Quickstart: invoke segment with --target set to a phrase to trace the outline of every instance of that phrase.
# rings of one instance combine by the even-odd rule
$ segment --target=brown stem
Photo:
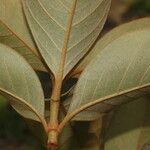
[[[148,84],[143,85],[135,87],[136,88],[133,88],[119,92],[115,93],[111,95],[106,96],[96,100],[90,100],[92,101],[84,105],[79,108],[78,108],[71,112],[67,114],[61,123],[59,124],[58,131],[61,132],[63,128],[67,125],[70,120],[71,122],[71,119],[81,112],[85,110],[90,107],[95,106],[97,104],[103,103],[104,102],[109,99],[117,97],[131,92],[145,88],[149,87],[150,86],[149,82]]]
[[[48,143],[49,147],[56,147],[58,143],[58,123],[59,109],[60,103],[61,91],[63,79],[64,74],[64,70],[66,57],[67,50],[70,36],[72,24],[75,11],[77,0],[73,0],[73,2],[71,10],[69,14],[69,18],[65,35],[64,44],[62,50],[60,62],[59,68],[57,73],[56,73],[54,86],[51,98],[50,113],[49,131],[48,139]]]

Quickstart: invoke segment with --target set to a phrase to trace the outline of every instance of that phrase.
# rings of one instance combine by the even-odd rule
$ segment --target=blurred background
[[[108,31],[116,26],[117,26],[123,23],[128,22],[135,19],[145,17],[150,16],[150,0],[112,0],[112,4],[108,18],[108,19],[105,25],[104,30]]]
[[[28,127],[24,120],[15,112],[4,98],[0,97],[0,150],[44,150],[44,148],[38,143],[40,143],[34,136],[28,128]],[[139,18],[143,17],[150,16],[150,0],[112,0],[112,6],[109,14],[108,19],[105,25],[103,32],[104,33],[108,32],[111,29],[125,22],[126,22]],[[44,87],[48,87],[47,83],[47,79],[42,74],[42,82],[44,83]]]

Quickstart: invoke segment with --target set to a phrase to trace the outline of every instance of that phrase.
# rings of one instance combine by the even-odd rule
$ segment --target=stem
[[[73,2],[71,10],[69,14],[68,24],[67,25],[67,29],[65,35],[64,44],[62,50],[60,62],[59,68],[57,73],[56,74],[55,78],[55,82],[51,98],[50,113],[49,131],[48,139],[48,143],[49,147],[55,147],[57,145],[58,141],[58,127],[59,121],[58,123],[59,109],[60,103],[61,91],[63,79],[66,56],[69,40],[71,31],[73,19],[75,11],[77,0],[73,0]]]
[[[136,88],[133,88],[119,92],[108,96],[104,97],[101,98],[96,100],[92,100],[92,101],[84,105],[79,108],[76,109],[70,113],[66,115],[62,122],[59,124],[58,131],[61,132],[61,131],[67,124],[71,119],[81,112],[88,108],[100,103],[102,103],[109,99],[117,97],[131,92],[145,88],[150,86],[149,82],[148,84],[143,85],[135,87]]]

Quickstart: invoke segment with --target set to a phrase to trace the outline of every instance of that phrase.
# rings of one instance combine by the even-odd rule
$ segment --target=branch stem
[[[146,88],[150,86],[149,82],[148,84],[137,86],[137,87],[122,91],[108,96],[104,97],[101,98],[96,100],[92,100],[92,101],[84,105],[79,108],[78,108],[66,115],[62,122],[60,123],[58,128],[58,132],[61,132],[63,128],[67,125],[70,120],[71,122],[71,119],[81,112],[85,110],[90,107],[94,106],[94,105],[102,103],[109,99],[117,97],[137,90],[143,90],[141,89]]]
[[[58,70],[58,71],[55,76],[55,81],[53,90],[51,98],[50,113],[49,129],[48,142],[49,147],[55,147],[58,143],[58,127],[59,121],[58,123],[59,110],[60,104],[61,90],[63,81],[64,73],[65,63],[69,40],[72,26],[73,19],[76,7],[77,0],[73,0],[73,1],[70,13],[69,12],[68,22],[64,39],[64,43],[61,54],[60,59],[60,64]]]

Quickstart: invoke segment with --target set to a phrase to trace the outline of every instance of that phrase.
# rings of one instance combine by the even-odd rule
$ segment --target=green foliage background
[[[43,148],[38,144],[39,142],[34,136],[28,128],[27,125],[21,117],[9,106],[7,101],[2,97],[0,95],[0,149],[7,150],[43,150]]]
[[[132,0],[131,6],[129,8],[129,13],[134,16],[148,16],[150,13],[150,1],[148,0]]]

